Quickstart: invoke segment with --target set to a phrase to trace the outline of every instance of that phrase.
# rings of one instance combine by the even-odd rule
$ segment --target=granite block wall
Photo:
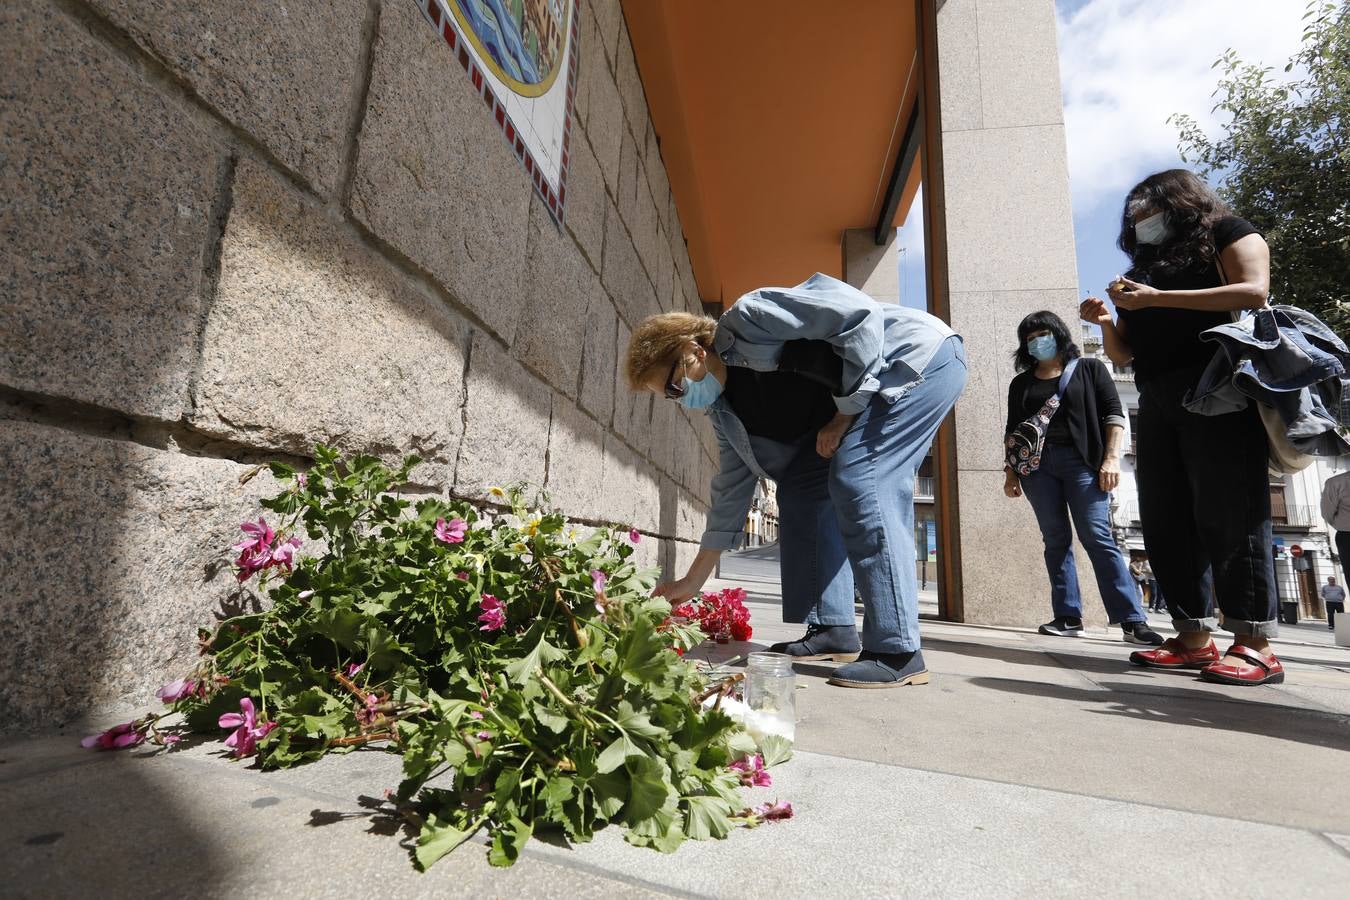
[[[48,729],[103,708],[146,703],[155,687],[184,669],[195,652],[195,629],[247,603],[230,574],[227,547],[271,483],[251,467],[275,457],[302,464],[315,441],[392,458],[415,451],[426,460],[416,476],[425,489],[482,501],[487,485],[523,479],[545,487],[563,511],[587,523],[628,523],[642,530],[641,558],[668,567],[691,556],[702,522],[715,447],[704,419],[630,394],[615,373],[632,327],[656,310],[700,309],[681,229],[618,0],[581,0],[579,83],[565,226],[552,222],[459,66],[410,0],[327,0],[301,7],[251,0],[225,5],[146,0],[12,0],[0,7],[0,294],[0,569],[0,730]]]

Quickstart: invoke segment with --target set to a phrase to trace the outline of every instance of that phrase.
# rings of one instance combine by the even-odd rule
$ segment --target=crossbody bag
[[[1033,416],[1014,426],[1005,438],[1005,459],[1008,466],[1022,479],[1039,469],[1049,423],[1061,406],[1061,399],[1076,369],[1079,359],[1075,358],[1066,365],[1060,377],[1057,390]]]

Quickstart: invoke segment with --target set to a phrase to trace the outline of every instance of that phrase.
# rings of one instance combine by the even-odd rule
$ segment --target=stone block
[[[565,223],[596,270],[601,268],[606,210],[611,206],[600,169],[584,131],[575,127],[573,133],[572,152],[566,187]]]
[[[464,437],[456,470],[455,492],[464,497],[484,497],[488,487],[521,482],[537,487],[545,483],[545,464],[550,428],[552,395],[545,385],[504,352],[491,338],[475,331],[470,355]]]
[[[582,64],[585,75],[585,90],[587,94],[587,111],[585,124],[604,178],[611,192],[617,192],[622,137],[627,133],[621,96],[611,71],[599,62],[604,58],[592,50],[583,57]]]
[[[641,174],[638,149],[632,137],[625,133],[622,138],[619,171],[615,201],[620,216],[630,231],[636,228],[638,213],[637,208],[639,193],[639,180],[645,181],[645,176]]]
[[[656,475],[649,465],[613,435],[608,433],[605,437],[605,483],[608,489],[605,498],[604,518],[613,522],[633,526],[646,533],[656,533],[659,524],[660,506],[660,494]]]
[[[647,391],[629,389],[625,377],[619,376],[615,382],[615,396],[613,429],[632,446],[644,452],[650,446],[652,423],[653,395]],[[631,331],[624,322],[619,321],[617,328],[617,352],[621,360],[625,357]]]
[[[673,536],[687,541],[698,541],[701,537],[705,527],[708,507],[687,491],[681,489],[678,493],[678,501],[676,523],[676,530]]]
[[[674,263],[663,231],[660,231],[654,246],[655,262],[653,273],[653,281],[658,303],[663,310],[684,310],[685,306],[682,288],[678,290],[675,281]]]
[[[895,230],[890,231],[883,245],[876,245],[873,228],[846,229],[843,233],[844,280],[864,293],[882,303],[898,304],[900,300],[898,246]]]
[[[575,118],[574,125],[585,125],[589,120],[591,84],[598,71],[608,71],[603,48],[594,24],[589,16],[583,16],[579,26],[578,64],[574,112]]]
[[[976,5],[979,33],[979,65],[983,128],[994,128],[1063,123],[1063,108],[1058,58],[1056,10],[1053,0],[982,0]]]
[[[351,211],[363,225],[426,271],[508,345],[513,339],[524,289],[525,257],[532,186],[487,109],[437,33],[427,25],[413,3],[394,3],[383,6],[351,200]]]
[[[140,416],[176,421],[186,408],[202,305],[202,285],[213,201],[220,181],[221,151],[181,107],[166,100],[71,19],[45,3],[24,1],[0,5],[0,55],[5,61],[4,103],[0,111],[0,182],[5,188],[0,210],[0,382],[19,389],[73,399]]]
[[[670,542],[671,546],[669,568],[666,578],[680,578],[688,571],[700,549],[699,543],[675,540]]]
[[[944,132],[976,129],[982,127],[981,55],[977,0],[951,0],[940,7],[937,14],[937,38],[939,50],[939,73],[941,88],[941,125]]]
[[[639,147],[645,155],[646,136],[651,127],[650,116],[640,74],[626,27],[621,33],[615,61],[616,80],[623,103],[630,132],[639,142]]]
[[[353,99],[360,88],[364,24],[368,14],[366,0],[341,0],[295,7],[273,2],[222,3],[184,3],[173,0],[89,0],[97,8],[225,118],[260,140],[280,161],[325,195],[339,187]]]
[[[265,471],[241,486],[240,477],[249,467],[228,461],[193,457],[20,421],[0,421],[0,463],[6,474],[6,489],[0,492],[0,514],[7,525],[0,551],[0,638],[6,651],[0,661],[2,730],[50,729],[102,708],[134,703],[148,709],[158,704],[152,693],[161,684],[188,673],[198,660],[196,628],[213,625],[221,611],[248,598],[232,575],[230,546],[240,538],[239,523],[261,513],[256,499],[275,493],[276,484]]]
[[[605,53],[611,61],[615,58],[620,32],[627,32],[620,0],[586,0],[586,7],[594,23]]]
[[[672,206],[668,174],[660,153],[655,132],[649,129],[647,151],[644,161],[645,169],[652,194],[657,207],[659,219],[663,228],[663,234],[668,236],[672,228]],[[671,245],[674,254],[674,244],[672,240]],[[673,225],[678,229],[678,222]]]
[[[256,163],[244,160],[236,173],[231,214],[223,240],[217,296],[206,325],[191,421],[202,432],[307,457],[317,442],[397,460],[414,451],[426,461],[417,473],[419,482],[448,487],[452,481],[461,422],[464,328],[457,317],[331,223],[323,210]]]
[[[653,284],[659,286],[657,281],[661,256],[669,253],[668,245],[660,231],[659,218],[645,176],[639,184],[636,211],[636,219],[631,228],[632,238],[640,260]],[[671,295],[668,290],[665,295],[656,294],[661,311],[668,311],[673,308],[671,304]]]
[[[611,488],[605,477],[604,429],[575,406],[560,400],[554,406],[548,449],[549,468],[546,484],[552,503],[570,517],[595,520],[604,518],[608,507],[606,495]]]
[[[526,265],[526,291],[523,310],[513,350],[516,356],[541,375],[560,393],[573,399],[577,394],[584,343],[589,326],[586,314],[594,296],[603,295],[599,279],[570,236],[557,228],[541,201],[537,197],[532,205],[530,235]]]
[[[615,303],[616,310],[633,327],[645,318],[660,311],[653,289],[626,228],[612,208],[606,220],[606,237],[602,281]]]
[[[590,299],[585,318],[586,328],[584,332],[580,400],[580,405],[598,419],[602,425],[609,426],[613,419],[616,384],[622,384],[621,364],[616,350],[617,316],[607,294],[602,290],[596,290]]]
[[[677,442],[683,429],[684,421],[677,404],[663,398],[654,399],[652,407],[650,437],[650,456],[657,469],[666,476],[670,476],[674,470],[677,453]]]
[[[674,257],[676,276],[683,289],[684,296],[694,305],[689,311],[702,314],[701,297],[689,257],[687,249],[681,239],[677,252]]]
[[[1064,129],[1062,125],[956,132],[943,137],[950,291],[958,292],[1060,289],[1078,287]],[[1011,231],[1006,226],[1009,221],[1037,222],[1037,228]]]

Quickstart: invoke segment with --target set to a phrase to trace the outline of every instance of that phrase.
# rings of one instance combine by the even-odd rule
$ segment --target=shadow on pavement
[[[1022,695],[1030,695],[1099,707],[1090,711],[1106,715],[1145,719],[1149,721],[1253,734],[1339,750],[1350,750],[1350,717],[1257,700],[1245,701],[1206,691],[1182,688],[1160,688],[1155,692],[1141,693],[1136,685],[1120,683],[1102,683],[1103,691],[1012,679],[974,677],[968,682],[976,687]]]

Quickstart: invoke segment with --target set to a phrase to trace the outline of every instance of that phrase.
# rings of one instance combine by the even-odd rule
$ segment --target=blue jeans
[[[1072,446],[1046,444],[1039,468],[1021,481],[1023,492],[1033,507],[1044,541],[1044,558],[1050,582],[1054,617],[1082,618],[1081,599],[1072,544],[1073,535],[1070,520],[1090,558],[1101,596],[1112,624],[1146,622],[1146,616],[1140,604],[1128,566],[1121,551],[1114,541],[1109,516],[1109,494],[1100,488],[1097,474]]]
[[[903,653],[919,649],[918,615],[913,510],[913,479],[940,425],[957,400],[967,380],[965,353],[959,337],[947,338],[916,384],[891,403],[878,393],[846,432],[834,457],[828,461],[815,454],[815,434],[804,437],[801,448],[777,480],[784,621],[831,625],[853,625],[855,587],[864,604],[863,649],[881,653]]]

